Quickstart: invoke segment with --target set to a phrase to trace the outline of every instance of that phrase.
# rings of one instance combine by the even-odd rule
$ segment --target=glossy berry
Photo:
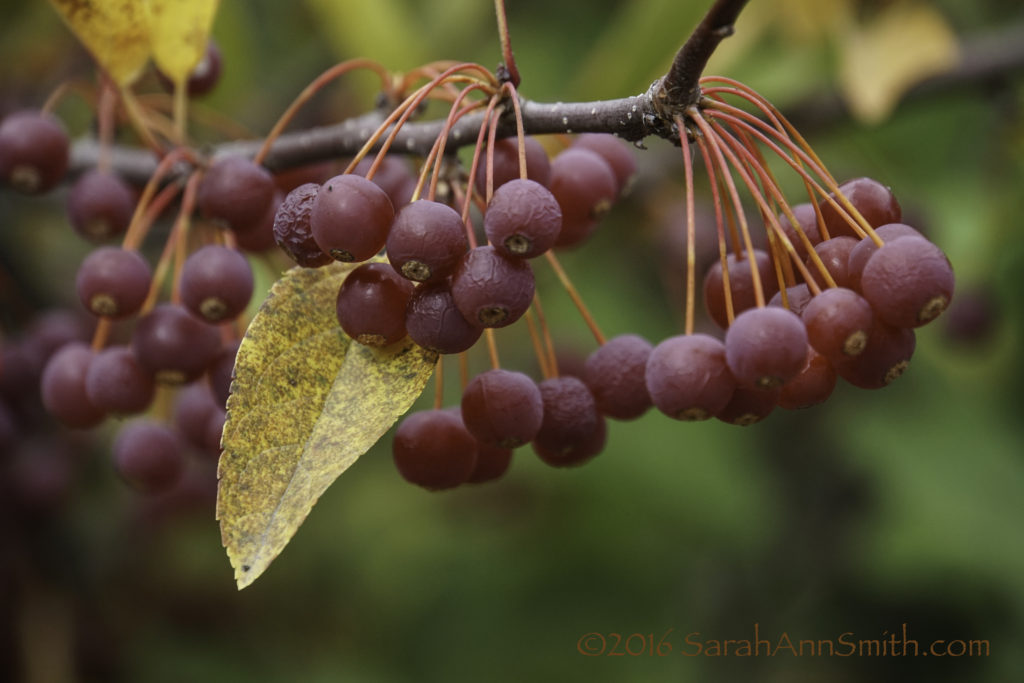
[[[75,428],[88,428],[99,424],[106,415],[88,399],[85,388],[85,378],[95,353],[87,344],[74,342],[58,350],[48,361],[42,374],[40,383],[42,402],[47,411],[67,426]]]
[[[766,307],[747,310],[738,315],[726,332],[725,341],[726,358],[731,372],[740,386],[764,390],[780,387],[801,371],[806,359],[807,337],[806,329],[800,317],[788,310],[777,307]]]
[[[400,155],[386,155],[377,169],[373,176],[372,181],[385,191],[389,198],[395,211],[409,203],[417,180],[405,158]],[[374,162],[374,158],[370,156],[361,160],[351,172],[356,175],[365,177]]]
[[[566,466],[579,464],[600,452],[604,445],[604,437],[594,438],[603,431],[604,420],[598,412],[596,403],[591,392],[581,380],[574,377],[562,376],[546,379],[539,384],[543,405],[543,421],[533,443],[534,450],[546,463],[557,466]]]
[[[490,245],[474,248],[465,254],[451,278],[452,297],[458,309],[470,323],[482,327],[498,328],[512,324],[524,314],[533,300],[535,285],[532,269],[527,261],[507,257]]]
[[[725,407],[714,416],[725,423],[741,426],[749,426],[762,420],[772,412],[777,404],[780,393],[780,387],[764,390],[739,386],[734,393]]]
[[[466,227],[457,211],[439,202],[421,199],[406,206],[397,213],[386,240],[387,256],[393,268],[406,278],[418,282],[436,282],[443,279],[452,272],[468,248]]]
[[[864,268],[861,278],[861,290],[879,318],[887,324],[900,327],[917,327],[928,323],[944,311],[952,298],[954,289],[954,276],[951,265],[943,252],[935,245],[921,237],[903,237],[887,243],[871,256]]]
[[[869,336],[869,341],[863,352],[847,360],[834,364],[840,377],[857,387],[868,389],[877,389],[886,386],[903,374],[907,368],[916,346],[916,339],[913,329],[891,327],[877,320]]]
[[[115,345],[107,348],[95,354],[88,367],[85,378],[85,391],[90,403],[106,413],[117,415],[129,415],[144,411],[152,402],[155,391],[153,377],[140,366],[131,349],[127,346]]]
[[[578,136],[573,143],[574,147],[593,151],[603,158],[608,164],[615,176],[618,195],[626,192],[637,169],[636,159],[628,143],[613,135],[598,133],[586,133]]]
[[[839,186],[839,190],[865,219],[873,229],[889,223],[895,223],[901,220],[902,213],[899,203],[889,188],[870,178],[857,178],[846,182]],[[850,224],[844,215],[846,212],[844,207],[842,214],[828,199],[821,199],[819,205],[829,237],[848,236],[859,238],[859,234]],[[839,206],[843,206],[841,202],[835,200]]]
[[[785,288],[786,300],[786,306],[783,306],[782,290],[776,292],[768,302],[768,306],[773,306],[786,307],[797,315],[801,315],[814,296],[805,282],[797,285],[792,286]]]
[[[217,329],[189,313],[185,308],[172,304],[161,304],[140,319],[132,335],[132,348],[141,366],[154,375],[157,381],[168,384],[183,384],[201,376],[220,350],[220,335]]]
[[[274,238],[280,248],[302,267],[315,268],[325,265],[333,260],[331,256],[322,251],[313,237],[310,224],[311,214],[320,186],[313,183],[306,183],[289,192],[277,210],[273,224]]]
[[[740,258],[734,253],[729,253],[726,259],[726,269],[734,316],[756,305],[755,290],[751,270],[751,260],[744,254]],[[703,288],[705,307],[712,320],[725,329],[728,325],[728,320],[722,263],[719,259],[709,269],[704,278]],[[759,249],[754,249],[754,264],[759,275],[762,289],[767,300],[779,289],[771,259],[767,252]]]
[[[265,168],[249,159],[238,156],[226,156],[214,161],[207,170],[200,183],[197,195],[197,205],[202,216],[238,233],[242,233],[257,228],[264,218],[272,202],[276,188],[272,176]]]
[[[382,347],[398,342],[406,336],[406,313],[408,304],[414,290],[414,284],[397,274],[389,264],[380,262],[361,264],[347,276],[339,289],[336,301],[336,311],[339,324],[348,336],[364,345]]]
[[[626,334],[608,340],[588,357],[585,363],[583,379],[593,394],[599,411],[603,415],[622,420],[635,419],[648,410],[652,403],[646,384],[645,373],[648,360],[653,348],[647,340],[635,334]]]
[[[442,281],[418,286],[410,298],[406,313],[406,329],[413,341],[425,348],[444,354],[458,353],[467,350],[475,344],[484,328],[471,324],[456,307],[448,281]]]
[[[874,324],[874,313],[866,300],[854,291],[843,288],[833,288],[824,291],[813,299],[806,307],[802,316],[811,346],[827,358],[837,363],[862,353],[868,342],[869,335]]]
[[[135,194],[131,187],[117,175],[96,169],[92,169],[81,175],[72,185],[68,195],[67,204],[68,215],[72,228],[84,238],[95,241],[100,241],[123,234],[127,230],[135,208]]]
[[[477,442],[464,426],[457,412],[447,410],[426,410],[409,414],[398,426],[393,441],[393,457],[400,474],[408,481],[430,490],[439,490],[452,488],[467,481],[476,467],[478,447]]]
[[[214,398],[208,385],[205,381],[200,380],[189,384],[181,388],[177,393],[173,415],[174,425],[188,443],[198,448],[204,448],[207,441],[207,428],[210,416],[223,408]]]
[[[806,244],[800,233],[806,237],[812,247],[822,241],[819,229],[815,205],[810,203],[802,203],[791,206],[791,210],[800,230],[798,230],[784,213],[777,216],[780,226],[793,246],[797,254],[801,259],[805,259],[808,253]]]
[[[570,147],[555,157],[551,164],[550,190],[557,200],[562,212],[562,227],[555,246],[568,247],[579,245],[591,235],[600,219],[609,211],[618,194],[618,185],[612,169],[602,157],[587,149]]]
[[[252,296],[254,284],[252,269],[244,255],[236,250],[218,245],[207,245],[193,252],[186,260],[181,273],[179,291],[182,302],[194,315],[212,323],[234,319],[245,310]]]
[[[466,427],[474,437],[483,443],[504,448],[515,448],[533,440],[541,426],[543,418],[543,403],[540,390],[535,382],[523,373],[500,369],[493,369],[478,375],[468,383],[463,393],[461,403],[461,414]]]
[[[513,454],[513,449],[478,443],[477,464],[466,483],[482,483],[492,481],[502,477],[508,470]]]
[[[848,280],[848,287],[856,291],[860,291],[861,274],[868,261],[880,247],[869,237],[859,241],[851,250],[848,256],[847,268]],[[924,237],[919,231],[908,225],[900,223],[892,223],[877,228],[875,232],[885,244],[901,237],[909,236]]]
[[[146,300],[151,282],[151,271],[147,262],[137,251],[108,246],[96,249],[87,256],[79,268],[76,278],[76,289],[82,304],[94,315],[112,318],[122,318],[135,314]]]
[[[276,242],[273,227],[278,209],[283,202],[285,195],[281,190],[276,189],[270,205],[264,216],[254,228],[243,233],[236,232],[234,235],[237,248],[243,251],[251,253],[260,253],[276,247]]]
[[[706,420],[718,413],[727,405],[736,387],[736,383],[726,362],[725,347],[720,340],[705,334],[692,334],[672,337],[660,342],[651,352],[645,370],[645,384],[655,406],[671,418],[683,421]]]
[[[376,255],[384,246],[394,215],[391,200],[381,187],[361,176],[352,174],[342,174],[325,181],[318,191],[310,217],[310,227],[315,241],[322,251],[343,262],[362,262]]]
[[[848,266],[849,254],[858,243],[857,239],[847,236],[839,236],[821,242],[814,247],[816,254],[838,287],[850,287],[850,278],[848,272]],[[827,286],[825,280],[816,264],[809,256],[806,261],[806,266],[820,287]]]
[[[163,424],[154,421],[144,420],[130,423],[121,429],[114,441],[113,450],[114,465],[117,472],[127,483],[146,494],[157,494],[168,490],[178,482],[184,470],[184,461],[181,445],[174,431]]]
[[[515,138],[496,140],[494,147],[493,160],[493,187],[495,191],[504,184],[514,179],[520,179],[518,144]],[[526,156],[527,178],[547,187],[550,185],[551,163],[542,145],[535,138],[525,137],[524,142]],[[476,190],[482,196],[486,196],[486,152],[484,151],[479,162],[475,179]]]
[[[484,228],[488,239],[494,247],[511,257],[534,258],[554,246],[562,227],[561,209],[553,194],[544,186],[530,179],[523,180],[517,178],[501,185],[494,193],[484,215]]]
[[[806,408],[822,403],[829,398],[833,391],[837,382],[837,373],[829,360],[813,349],[809,347],[807,360],[803,369],[793,378],[783,385],[778,396],[778,405],[783,408],[791,410]]]
[[[62,124],[52,115],[36,111],[21,111],[9,115],[0,122],[0,180],[21,192],[31,194],[46,192],[54,187],[63,179],[68,166],[70,141]]]

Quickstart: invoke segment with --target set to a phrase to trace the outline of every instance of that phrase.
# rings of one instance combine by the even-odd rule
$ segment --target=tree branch
[[[522,105],[525,132],[529,135],[593,132],[612,133],[629,141],[638,142],[648,135],[656,135],[678,143],[678,131],[658,117],[654,109],[652,92],[615,100],[563,103],[545,103],[523,100]],[[264,163],[272,172],[325,160],[354,155],[386,117],[382,112],[372,112],[331,126],[314,128],[283,134],[274,144]],[[396,137],[391,149],[398,153],[426,156],[441,133],[444,120],[405,123]],[[111,152],[111,165],[124,179],[138,183],[146,182],[156,167],[157,158],[145,149],[115,147]],[[484,115],[466,115],[450,131],[445,149],[450,152],[475,143]],[[78,173],[95,166],[99,155],[99,144],[92,138],[77,140],[72,149],[71,172]],[[260,139],[220,144],[206,151],[210,157],[222,154],[253,156],[261,144]],[[515,134],[515,120],[507,111],[499,121],[497,136],[508,137]]]
[[[544,103],[522,100],[524,131],[529,135],[591,132],[610,133],[637,143],[649,135],[656,135],[679,145],[680,135],[674,123],[675,113],[696,101],[699,94],[698,81],[709,58],[720,42],[732,33],[734,22],[748,0],[715,0],[700,24],[678,52],[668,73],[641,95],[613,100],[571,103]],[[370,113],[335,125],[288,133],[276,140],[263,163],[271,170],[275,171],[325,160],[354,155],[386,117],[380,111]],[[426,156],[443,129],[444,121],[407,122],[397,135],[391,149],[399,153]],[[111,151],[111,166],[128,181],[144,183],[156,168],[157,160],[151,153],[141,149],[116,148]],[[464,117],[451,129],[446,145],[448,154],[475,142],[483,119],[482,113]],[[70,172],[79,173],[96,165],[100,151],[95,140],[85,139],[76,142],[72,150]],[[226,143],[207,150],[208,156],[230,153],[252,157],[261,145],[259,140]],[[507,106],[498,126],[497,136],[508,137],[515,134],[515,122]],[[185,174],[189,168],[184,164],[179,172]]]
[[[673,114],[697,102],[699,95],[699,80],[710,57],[721,41],[733,33],[735,22],[748,0],[716,0],[701,22],[677,53],[668,72],[663,78],[657,90],[656,102],[662,115],[670,121]]]

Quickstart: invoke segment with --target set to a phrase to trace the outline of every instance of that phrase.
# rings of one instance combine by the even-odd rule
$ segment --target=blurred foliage
[[[416,489],[395,474],[386,438],[326,493],[283,556],[252,589],[236,594],[207,496],[193,515],[161,515],[171,502],[140,501],[113,478],[101,430],[81,461],[80,481],[60,516],[33,522],[29,556],[0,556],[0,651],[0,675],[26,656],[38,672],[77,655],[81,681],[520,681],[524,680],[659,681],[1010,681],[1024,674],[1019,638],[1024,626],[1024,437],[1021,414],[1024,253],[1020,217],[1024,208],[1024,77],[1020,71],[900,103],[884,121],[865,127],[836,112],[814,119],[810,142],[839,178],[870,175],[892,185],[908,218],[947,251],[958,272],[958,295],[946,316],[918,333],[918,350],[908,374],[880,393],[841,386],[826,407],[776,415],[749,428],[677,423],[657,413],[611,426],[607,451],[580,470],[552,471],[523,448],[505,481],[436,496]],[[260,134],[314,75],[339,59],[366,55],[400,70],[424,60],[455,58],[495,66],[500,56],[488,2],[281,2],[224,0],[213,31],[225,55],[224,80],[203,104]],[[510,1],[512,37],[527,97],[546,100],[613,97],[642,92],[663,70],[707,3],[609,0]],[[682,275],[664,241],[665,218],[683,197],[678,150],[651,139],[632,195],[613,211],[592,243],[563,260],[608,336],[634,331],[656,341],[679,331],[679,305],[663,284]],[[784,108],[837,88],[841,48],[836,37],[894,4],[886,0],[753,2],[711,68],[744,80]],[[992,656],[977,658],[827,658],[583,657],[576,642],[588,632],[670,635],[677,651],[690,631],[708,638],[751,638],[754,622],[769,636],[882,638],[906,624],[916,639],[988,639]],[[64,225],[58,201],[21,200],[0,192],[0,256],[4,334],[15,334],[30,306],[71,303],[73,269],[86,248]],[[37,105],[64,78],[92,78],[88,61],[46,2],[0,6],[0,110]],[[963,44],[994,31],[1024,31],[1024,11],[1018,1],[928,2]],[[296,126],[338,120],[372,105],[370,82],[353,79],[324,92]],[[583,356],[593,347],[582,324],[548,272],[538,279],[561,345]],[[530,367],[520,330],[509,329],[501,358],[510,366]],[[963,335],[957,326],[981,301],[990,311],[980,334]],[[75,134],[87,131],[91,120],[81,104],[61,108]]]

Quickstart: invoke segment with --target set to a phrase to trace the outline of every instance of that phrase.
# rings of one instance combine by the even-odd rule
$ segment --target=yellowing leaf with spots
[[[957,40],[946,19],[933,7],[918,0],[901,0],[886,7],[869,22],[853,30],[841,44],[840,84],[846,101],[856,117],[865,123],[879,123],[889,115],[907,89],[926,78],[950,69],[957,63],[959,52]]]
[[[151,45],[153,58],[160,70],[175,83],[184,82],[192,70],[198,65],[206,50],[210,30],[218,8],[219,0],[148,0],[151,18]]]
[[[437,355],[407,340],[381,351],[354,343],[339,327],[334,309],[337,290],[354,265],[336,263],[319,269],[292,268],[276,283],[250,325],[239,348],[223,437],[224,450],[220,460],[217,511],[222,537],[239,589],[253,582],[288,543],[323,492],[404,414],[422,391],[435,366]]]
[[[141,72],[150,54],[149,13],[146,3],[141,0],[50,0],[51,3],[77,37],[114,81],[122,87],[129,85]]]

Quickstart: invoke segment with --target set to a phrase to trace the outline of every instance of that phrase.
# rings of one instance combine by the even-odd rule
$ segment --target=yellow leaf
[[[917,0],[903,0],[888,6],[868,23],[858,27],[847,36],[841,47],[840,84],[848,104],[856,117],[866,123],[878,123],[888,116],[906,90],[923,79],[950,69],[958,61],[958,46],[956,38],[944,17],[932,7]]]
[[[238,352],[223,436],[224,451],[220,461],[217,512],[223,541],[240,590],[254,581],[286,546],[325,489],[381,437],[418,397],[434,368],[437,356],[407,340],[381,351],[352,342],[339,327],[334,309],[337,290],[356,264],[335,263],[318,269],[292,268],[276,283],[247,330]]]
[[[148,9],[144,0],[49,0],[76,36],[90,52],[99,64],[119,86],[127,86],[140,74],[148,59],[150,52]]]
[[[151,38],[152,56],[160,70],[175,83],[183,83],[204,55],[213,21],[218,8],[219,0],[148,0],[151,18]]]

